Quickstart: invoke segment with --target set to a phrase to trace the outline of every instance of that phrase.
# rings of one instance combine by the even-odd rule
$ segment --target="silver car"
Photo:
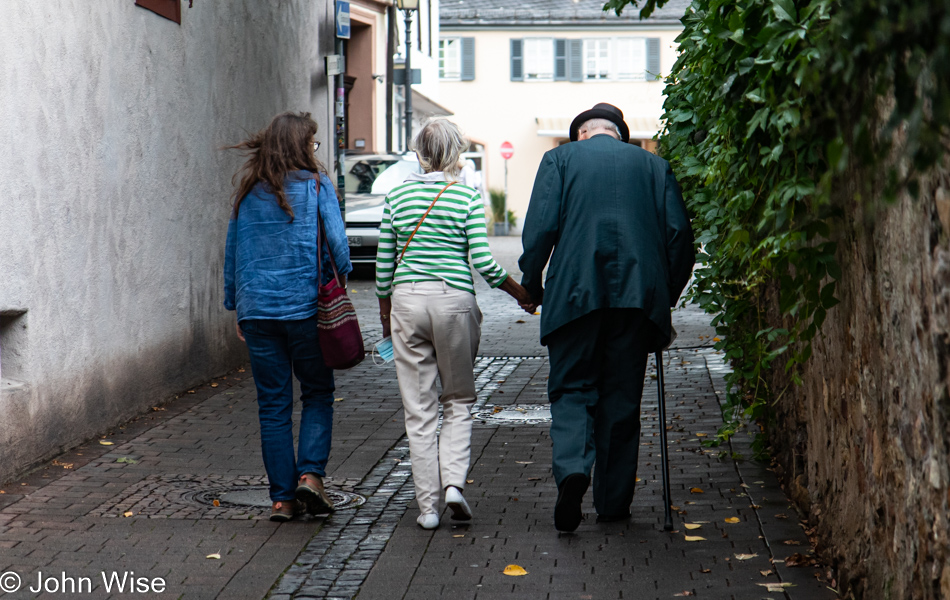
[[[346,203],[345,218],[351,263],[371,265],[375,264],[385,197],[393,187],[401,183],[412,173],[422,171],[415,154],[400,155],[390,154],[378,155],[354,155],[345,157],[345,195]]]

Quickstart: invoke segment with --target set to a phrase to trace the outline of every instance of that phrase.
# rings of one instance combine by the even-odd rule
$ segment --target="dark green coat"
[[[651,349],[660,349],[670,341],[671,310],[690,278],[695,258],[690,223],[681,192],[667,161],[649,152],[601,133],[587,140],[565,144],[544,154],[535,182],[523,230],[524,253],[518,261],[523,274],[522,284],[536,301],[543,301],[541,320],[541,343],[554,330],[595,310],[605,308],[641,308],[656,327]],[[542,272],[550,256],[550,267],[542,290]]]

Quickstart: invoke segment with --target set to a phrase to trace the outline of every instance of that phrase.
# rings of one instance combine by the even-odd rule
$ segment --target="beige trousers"
[[[476,399],[473,369],[480,338],[481,314],[473,294],[453,288],[442,282],[417,282],[395,285],[392,297],[391,327],[396,369],[404,410],[417,501],[422,513],[438,512],[442,487],[455,486],[463,490],[470,463],[471,409]],[[443,409],[442,432],[438,432],[438,410],[440,401]],[[437,374],[442,384],[442,396],[438,396],[436,386]]]

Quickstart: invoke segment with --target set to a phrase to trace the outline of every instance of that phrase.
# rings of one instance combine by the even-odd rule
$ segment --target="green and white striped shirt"
[[[376,272],[376,295],[382,298],[391,297],[393,285],[404,283],[426,281],[445,281],[449,286],[475,294],[474,284],[468,257],[470,251],[473,265],[493,289],[500,286],[509,275],[493,258],[488,245],[484,204],[480,195],[474,188],[455,183],[444,192],[416,233],[399,266],[395,268],[395,260],[402,251],[411,234],[429,206],[447,182],[432,182],[434,172],[423,177],[426,181],[408,181],[393,188],[387,196],[380,231]]]

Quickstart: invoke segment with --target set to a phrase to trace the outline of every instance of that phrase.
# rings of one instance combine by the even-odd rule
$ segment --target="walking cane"
[[[669,476],[669,467],[667,443],[666,428],[665,399],[662,350],[655,352],[655,358],[657,369],[659,426],[661,449],[661,463],[664,498],[665,519],[664,530],[669,531],[673,530]]]

